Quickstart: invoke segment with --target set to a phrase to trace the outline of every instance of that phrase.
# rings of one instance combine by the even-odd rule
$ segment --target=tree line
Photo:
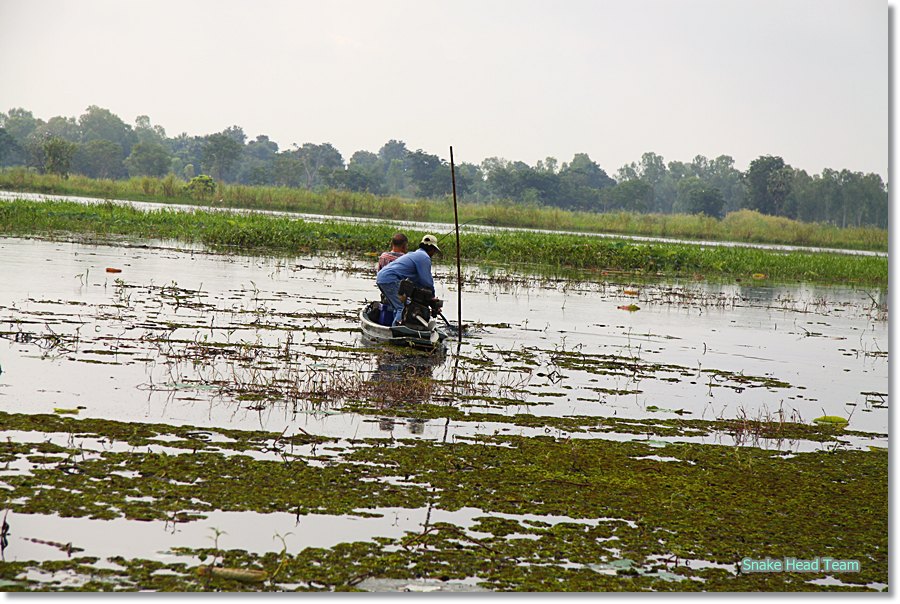
[[[25,166],[38,171],[63,175],[76,173],[95,178],[162,177],[170,174],[187,181],[204,174],[220,182],[315,189],[339,189],[414,198],[443,198],[451,193],[450,167],[446,160],[422,150],[409,150],[403,141],[389,140],[377,152],[358,150],[347,161],[331,143],[306,143],[283,150],[265,134],[250,140],[239,125],[203,137],[184,133],[171,137],[147,116],[138,116],[132,126],[107,109],[91,106],[79,118],[58,116],[45,121],[19,107],[0,114],[0,167]],[[789,165],[780,157],[766,155],[753,160],[745,172],[736,168],[732,157],[724,155],[711,159],[699,155],[689,162],[669,161],[650,151],[636,161],[620,167],[613,178],[585,153],[576,153],[569,163],[549,157],[533,165],[496,157],[456,166],[457,192],[462,201],[489,203],[519,203],[595,212],[619,211],[702,214],[717,217],[746,207],[766,214],[846,226],[888,226],[888,187],[878,174],[826,169],[813,175]]]

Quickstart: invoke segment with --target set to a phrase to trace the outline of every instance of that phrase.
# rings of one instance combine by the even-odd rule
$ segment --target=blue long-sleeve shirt
[[[381,285],[398,282],[404,279],[409,279],[418,287],[428,289],[435,293],[434,281],[431,272],[432,263],[430,256],[425,250],[421,248],[406,254],[395,260],[377,272],[376,284]]]

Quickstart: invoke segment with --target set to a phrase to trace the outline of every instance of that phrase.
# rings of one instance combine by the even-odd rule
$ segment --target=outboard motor
[[[411,329],[420,330],[428,330],[431,318],[441,312],[443,302],[434,297],[430,290],[416,287],[410,280],[405,279],[400,282],[399,295],[407,301],[405,305],[401,320],[401,324]]]

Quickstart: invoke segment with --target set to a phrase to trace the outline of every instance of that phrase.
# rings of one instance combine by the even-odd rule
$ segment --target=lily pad
[[[813,422],[818,425],[825,426],[831,426],[837,428],[843,428],[849,424],[848,420],[840,416],[833,416],[827,415],[814,419]]]

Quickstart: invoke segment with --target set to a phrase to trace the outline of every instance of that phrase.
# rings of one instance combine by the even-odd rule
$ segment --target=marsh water
[[[0,301],[0,413],[193,428],[205,444],[228,441],[228,430],[328,437],[330,446],[299,445],[290,452],[322,465],[362,446],[411,440],[453,443],[497,434],[572,439],[642,440],[660,448],[671,442],[750,446],[793,452],[819,450],[833,445],[805,439],[758,439],[724,430],[663,436],[590,427],[591,418],[640,423],[664,420],[748,420],[810,424],[819,416],[849,417],[848,435],[839,440],[844,450],[888,446],[888,327],[885,291],[750,281],[739,283],[632,281],[629,277],[547,276],[466,267],[462,299],[463,340],[434,355],[411,354],[364,341],[358,329],[359,308],[377,298],[372,261],[335,256],[267,257],[222,254],[171,242],[103,244],[0,238],[3,285]],[[117,556],[163,561],[194,559],[177,549],[212,547],[214,534],[223,531],[216,545],[260,553],[281,551],[281,535],[289,552],[414,533],[431,523],[446,522],[469,531],[484,511],[470,506],[447,510],[433,505],[415,508],[382,506],[342,513],[295,514],[290,509],[262,512],[205,508],[200,518],[182,524],[158,519],[104,518],[56,513],[9,513],[10,534],[5,561],[62,560],[71,557],[71,544],[102,561]],[[88,458],[112,452],[168,452],[166,437],[138,446],[91,431],[42,431],[7,425],[0,436],[14,442],[49,443],[81,450]],[[436,263],[437,293],[445,299],[444,314],[454,325],[459,320],[455,269]],[[547,523],[595,523],[607,520],[524,513],[498,516]],[[2,476],[27,475],[43,462],[22,458],[7,464]],[[83,576],[33,573],[28,578],[78,586]],[[279,459],[284,451],[275,438],[271,446],[247,453],[255,459]],[[400,416],[390,412],[398,397],[412,410]],[[435,408],[454,411],[443,416]]]

